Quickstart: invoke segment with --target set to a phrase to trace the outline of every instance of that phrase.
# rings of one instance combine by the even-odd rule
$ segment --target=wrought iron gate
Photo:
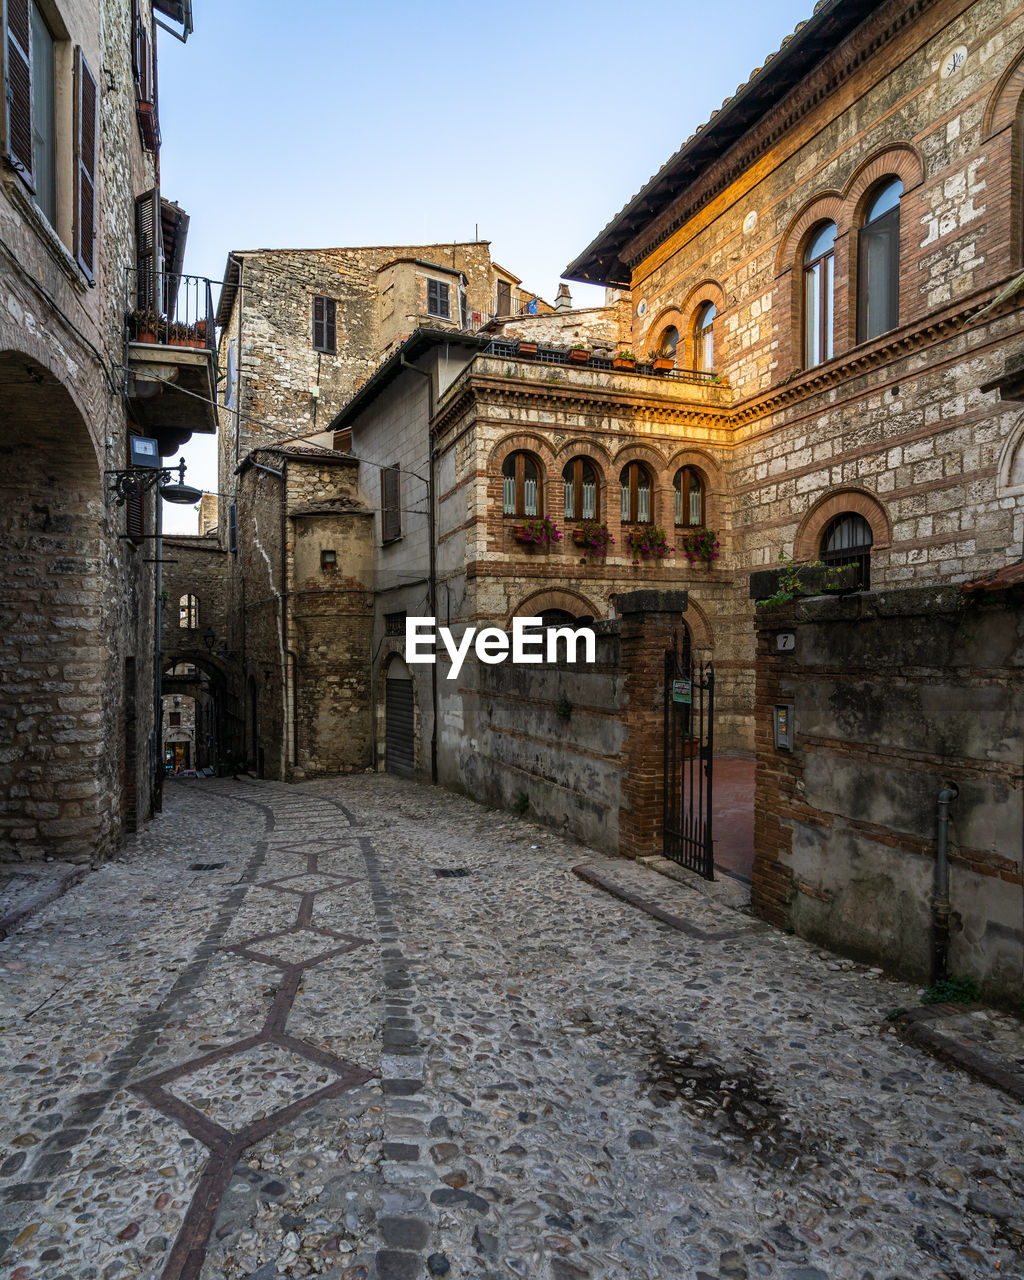
[[[664,798],[663,843],[664,856],[710,880],[714,879],[712,812],[714,672],[711,661],[704,664],[692,659],[687,635],[681,653],[676,639],[673,648],[665,652],[664,741]]]

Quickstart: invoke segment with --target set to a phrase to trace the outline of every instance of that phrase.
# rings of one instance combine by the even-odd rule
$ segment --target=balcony
[[[164,456],[172,453],[194,433],[214,434],[217,426],[217,363],[212,281],[202,277],[130,267],[126,274],[125,342],[126,346],[126,393],[132,404],[133,418],[146,434],[158,438]]]

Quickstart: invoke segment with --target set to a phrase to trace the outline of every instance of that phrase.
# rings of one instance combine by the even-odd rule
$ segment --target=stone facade
[[[822,597],[758,613],[757,768],[753,906],[762,916],[812,939],[925,983],[933,978],[938,795],[950,783],[960,791],[950,808],[949,871],[951,919],[948,970],[981,979],[990,993],[1019,1002],[1024,959],[1021,901],[1024,806],[1024,688],[1018,662],[1023,602],[1020,589],[966,596],[953,587],[904,589],[833,599]],[[790,713],[791,746],[776,744],[773,710],[780,705]],[[775,642],[780,631],[795,634],[795,647],[780,653]]]
[[[59,0],[40,9],[54,43],[53,162],[35,156],[38,202],[19,157],[4,156],[0,171],[0,396],[4,410],[1,526],[5,550],[0,658],[4,687],[0,736],[0,860],[51,856],[79,860],[104,858],[150,812],[157,766],[153,667],[155,594],[147,542],[128,540],[127,508],[110,503],[104,472],[125,467],[131,407],[123,394],[125,273],[136,262],[135,198],[156,186],[156,155],[145,149],[136,111],[136,78],[132,62],[132,6],[129,0]],[[136,516],[135,534],[153,530],[152,500]],[[141,0],[141,21],[154,40],[153,5]],[[8,21],[18,24],[33,7],[7,7]],[[52,208],[44,195],[46,174],[54,180]],[[14,57],[6,37],[0,59]],[[95,187],[90,213],[89,180]]]
[[[244,676],[246,753],[261,775],[288,780],[366,767],[370,759],[369,641],[372,618],[372,514],[358,494],[356,460],[332,450],[292,446],[252,451],[241,468],[238,493],[239,535],[232,566],[229,640]]]

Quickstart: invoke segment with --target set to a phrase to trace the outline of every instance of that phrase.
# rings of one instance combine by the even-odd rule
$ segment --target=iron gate
[[[712,662],[702,664],[691,656],[687,634],[681,654],[676,639],[673,648],[665,651],[663,855],[709,880],[714,880],[712,813],[714,672]]]

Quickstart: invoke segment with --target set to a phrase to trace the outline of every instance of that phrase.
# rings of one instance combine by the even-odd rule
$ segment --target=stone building
[[[214,573],[225,575],[224,680],[229,711],[225,734],[262,776],[294,778],[370,764],[372,719],[369,657],[376,579],[370,534],[383,476],[376,471],[364,496],[356,463],[345,446],[335,451],[331,419],[381,362],[398,351],[409,334],[426,326],[450,341],[494,322],[521,315],[523,323],[555,314],[552,306],[523,288],[520,279],[491,260],[487,242],[442,245],[238,252],[230,254],[217,310],[221,361],[227,375],[220,411],[219,471],[222,561]],[[191,556],[173,581],[187,595],[189,566],[200,564]],[[204,666],[201,647],[191,646],[188,659]]]
[[[4,87],[0,174],[0,396],[4,421],[0,486],[4,545],[0,655],[4,688],[0,737],[0,858],[103,858],[150,811],[158,764],[154,657],[156,597],[152,556],[153,498],[115,504],[105,474],[127,466],[129,434],[152,436],[167,456],[194,430],[214,430],[214,413],[183,392],[213,388],[212,314],[187,318],[206,321],[202,347],[171,349],[171,326],[186,320],[185,287],[179,279],[188,218],[160,196],[158,177],[159,122],[156,82],[157,25],[185,39],[192,28],[191,0],[8,0],[3,9],[2,48]],[[142,315],[156,317],[151,333],[138,323]]]

